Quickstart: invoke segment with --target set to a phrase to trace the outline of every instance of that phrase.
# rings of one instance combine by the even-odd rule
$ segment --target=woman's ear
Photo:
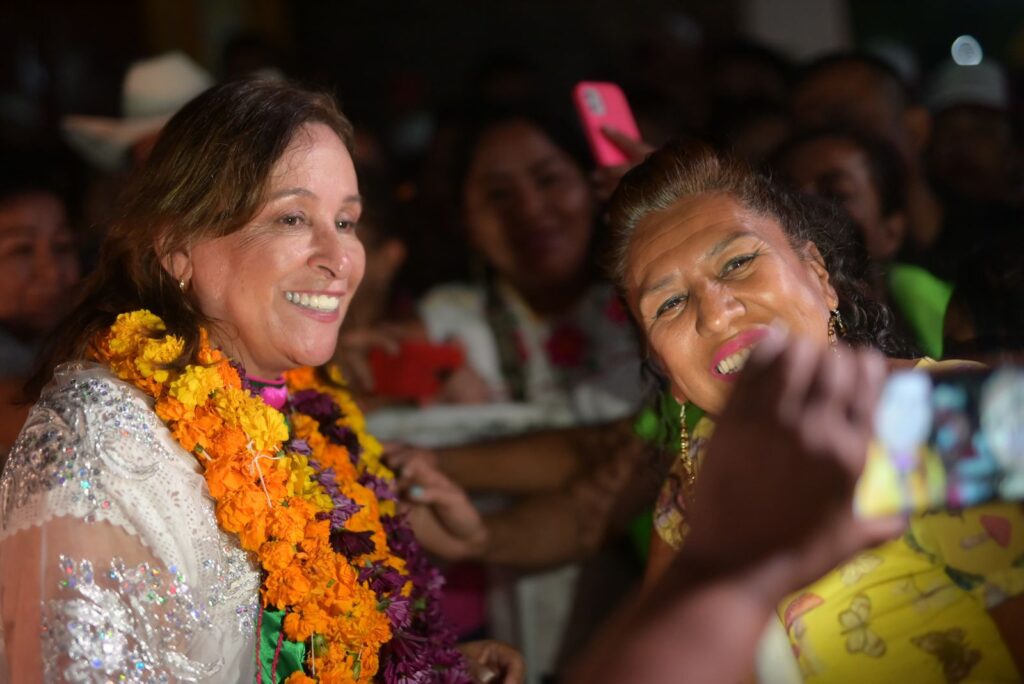
[[[688,399],[684,396],[679,388],[675,387],[660,360],[649,350],[644,363],[655,376],[662,385],[660,387],[669,389],[673,397],[681,404],[687,403]]]
[[[157,244],[155,248],[160,255],[159,259],[162,267],[175,281],[189,283],[192,277],[192,271],[190,251],[185,248],[178,249],[170,251],[165,251],[161,249],[161,245]]]
[[[803,261],[809,269],[821,289],[822,294],[830,310],[838,307],[839,299],[837,293],[830,280],[830,276],[825,264],[824,259],[814,242],[808,242],[803,249]]]

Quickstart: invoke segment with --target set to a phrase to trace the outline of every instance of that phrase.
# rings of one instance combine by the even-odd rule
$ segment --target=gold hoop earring
[[[690,453],[690,442],[686,422],[686,406],[684,402],[680,408],[680,453],[679,457],[682,463],[685,479],[685,487],[688,492],[692,491],[696,476],[694,465]]]
[[[833,350],[838,351],[838,339],[846,335],[847,329],[839,310],[837,308],[830,310],[828,325],[828,341]]]

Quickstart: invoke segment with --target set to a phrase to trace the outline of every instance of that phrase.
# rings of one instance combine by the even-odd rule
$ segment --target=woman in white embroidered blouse
[[[130,191],[77,307],[63,326],[51,359],[52,381],[41,392],[0,479],[0,681],[136,682],[353,681],[474,681],[437,611],[437,577],[397,510],[394,477],[376,460],[381,447],[363,431],[361,418],[338,386],[293,393],[292,377],[331,358],[342,318],[364,271],[364,253],[354,231],[362,205],[350,152],[352,129],[330,97],[282,83],[251,81],[217,85],[173,117]],[[456,499],[446,520],[440,506],[421,510],[436,526],[460,522],[463,540],[480,544],[485,533],[467,500]],[[491,646],[469,655],[517,682],[519,664]],[[210,479],[217,464],[229,469],[224,480]],[[248,500],[224,492],[249,492]]]

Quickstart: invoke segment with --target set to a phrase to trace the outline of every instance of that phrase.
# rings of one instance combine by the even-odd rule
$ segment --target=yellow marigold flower
[[[289,496],[298,496],[310,501],[317,508],[324,511],[329,510],[333,507],[333,502],[328,494],[315,478],[316,472],[309,464],[307,457],[298,453],[290,452],[283,458],[275,462],[276,467],[288,474],[287,489]]]
[[[259,453],[271,453],[276,451],[279,443],[288,439],[288,431],[283,415],[278,411],[243,390],[232,387],[226,387],[215,394],[214,400],[217,411],[228,423],[240,426],[252,441],[254,450]]]
[[[224,386],[223,378],[216,367],[210,367],[195,365],[189,365],[169,386],[169,395],[177,399],[184,405],[190,408],[205,404],[212,392]]]
[[[172,335],[168,335],[160,339],[148,339],[141,346],[141,352],[136,358],[135,363],[136,367],[143,377],[148,378],[152,377],[158,382],[166,382],[169,376],[169,371],[162,367],[176,361],[182,354],[184,347],[184,341],[179,337]]]
[[[153,332],[161,332],[166,329],[162,319],[147,310],[144,309],[120,314],[111,328],[108,344],[111,353],[118,355],[130,354],[145,340],[149,338]]]

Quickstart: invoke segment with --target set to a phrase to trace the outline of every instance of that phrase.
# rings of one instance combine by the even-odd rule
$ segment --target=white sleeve
[[[235,680],[238,674],[255,668],[253,652],[259,576],[246,555],[219,533],[204,482],[189,455],[177,447],[140,393],[102,372],[87,372],[61,378],[33,409],[12,451],[0,482],[0,663],[0,681],[131,682],[198,682]]]

